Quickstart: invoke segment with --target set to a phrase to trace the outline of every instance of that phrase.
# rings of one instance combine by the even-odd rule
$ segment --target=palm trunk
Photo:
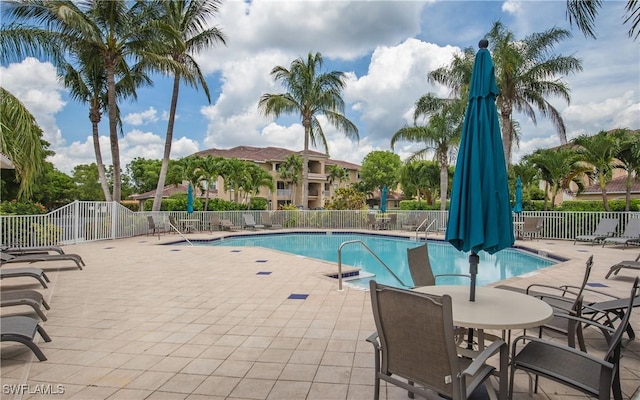
[[[168,169],[168,165],[170,157],[175,119],[175,117],[179,92],[180,80],[179,74],[175,73],[174,80],[173,89],[168,122],[162,162],[152,209],[154,211],[159,211],[161,207],[163,193]]]
[[[626,178],[626,184],[625,205],[625,211],[630,211],[631,190],[632,186],[632,181],[633,177],[631,171],[629,171]]]
[[[306,117],[303,122],[305,131],[304,143],[303,158],[303,173],[302,196],[302,206],[305,211],[308,207],[308,163],[309,157],[308,153],[311,124],[311,121]]]
[[[440,170],[440,198],[441,204],[440,208],[442,212],[446,210],[446,203],[448,187],[448,179],[447,158],[447,154],[439,154]]]
[[[512,132],[511,118],[512,108],[510,102],[505,102],[500,104],[500,114],[502,134],[503,146],[504,155],[507,168],[511,165],[512,148],[513,130]]]
[[[92,124],[92,134],[94,149],[99,177],[104,196],[106,202],[111,202],[112,200],[111,194],[107,179],[103,161],[102,158],[99,140],[99,132],[98,125],[101,119],[100,112],[97,105],[92,104],[89,117]]]
[[[109,120],[110,142],[113,171],[113,201],[120,202],[121,200],[121,174],[118,137],[117,126],[118,117],[115,90],[115,86],[114,67],[112,62],[108,62],[107,69],[107,92],[108,100]]]

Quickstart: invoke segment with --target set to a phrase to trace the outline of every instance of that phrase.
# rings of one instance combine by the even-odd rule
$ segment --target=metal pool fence
[[[149,234],[148,216],[152,216],[155,222],[168,226],[170,218],[179,223],[188,220],[191,226],[200,231],[218,229],[210,221],[214,214],[221,219],[230,219],[235,226],[243,227],[242,214],[252,214],[255,220],[260,224],[262,213],[269,212],[272,223],[280,225],[284,228],[305,229],[372,229],[368,216],[371,210],[350,210],[342,211],[320,210],[234,211],[196,211],[188,215],[186,211],[156,212],[134,212],[115,202],[98,202],[76,201],[44,215],[0,215],[0,243],[6,245],[21,245],[28,246],[82,243],[88,241],[110,240]],[[513,214],[515,226],[520,226],[526,217],[541,217],[543,221],[540,238],[549,239],[572,240],[578,235],[591,234],[601,218],[615,218],[619,220],[618,234],[624,231],[627,221],[632,218],[640,218],[640,212],[567,212],[549,211],[547,212],[524,212],[520,214]],[[386,214],[397,214],[396,225],[388,228],[395,230],[418,231],[422,235],[434,232],[443,233],[446,228],[447,212],[435,211],[417,211],[389,210]]]

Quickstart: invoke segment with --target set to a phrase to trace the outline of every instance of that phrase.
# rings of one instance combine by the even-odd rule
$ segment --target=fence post
[[[80,216],[79,204],[80,204],[78,200],[77,199],[74,203],[72,219],[73,227],[73,243],[76,244],[79,242]]]
[[[119,220],[118,215],[119,208],[119,204],[117,201],[113,201],[111,205],[111,239],[115,239],[117,236],[116,237],[117,231],[117,221]]]

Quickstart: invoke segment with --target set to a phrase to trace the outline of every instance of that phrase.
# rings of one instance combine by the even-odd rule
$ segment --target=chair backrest
[[[588,282],[593,264],[593,254],[586,260],[585,271],[582,283],[576,295],[576,299],[572,307],[573,310],[579,315],[581,308],[581,301],[583,294],[585,288]]]
[[[220,225],[220,219],[219,215],[215,214],[212,214],[210,218],[210,225],[212,226],[216,226]]]
[[[375,225],[377,222],[374,214],[369,213],[368,215],[367,213],[368,218],[368,222],[371,224]]]
[[[593,233],[595,235],[601,236],[602,235],[609,236],[613,235],[616,231],[618,223],[618,219],[614,218],[602,218],[598,223]]]
[[[523,231],[526,232],[536,232],[540,230],[542,221],[542,218],[538,217],[525,217],[523,220]]]
[[[397,223],[397,214],[393,213],[395,214],[390,214],[389,219],[389,224],[394,225]]]
[[[151,230],[155,229],[155,223],[152,216],[148,216],[148,220],[149,230]]]
[[[630,318],[632,313],[634,301],[637,296],[640,296],[640,292],[639,287],[640,277],[636,277],[633,283],[628,300],[628,304],[623,316],[620,321],[615,331],[611,337],[610,345],[604,359],[612,363],[617,365],[620,357],[622,338],[629,325]]]
[[[172,215],[169,215],[169,222],[172,226],[177,228],[178,226],[178,225],[175,219]]]
[[[252,214],[243,214],[243,219],[246,226],[252,226],[256,225],[255,219],[254,218]]]
[[[261,223],[267,225],[271,225],[272,223],[271,218],[269,212],[262,212],[260,215],[261,219]]]
[[[630,218],[627,222],[624,232],[622,235],[623,237],[636,238],[640,237],[640,218]]]
[[[409,269],[415,286],[431,286],[435,285],[435,278],[430,263],[428,251],[428,246],[426,243],[422,245],[414,248],[407,248],[407,257]]]
[[[454,338],[451,299],[449,295],[437,296],[381,285],[373,280],[370,283],[371,300],[374,318],[382,352],[382,361],[381,372],[388,375],[394,374],[442,393],[454,398],[454,393],[460,393],[460,385],[457,377],[460,370]]]

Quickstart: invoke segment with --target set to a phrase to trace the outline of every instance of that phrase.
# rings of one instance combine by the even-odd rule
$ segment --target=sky
[[[345,114],[359,128],[359,140],[351,140],[328,124],[323,124],[330,158],[361,164],[366,154],[376,150],[391,150],[390,141],[395,132],[413,121],[413,106],[420,97],[430,92],[442,97],[448,96],[449,89],[427,83],[427,74],[436,68],[448,65],[454,53],[468,47],[477,49],[478,43],[498,19],[519,39],[555,27],[570,30],[573,36],[554,47],[554,54],[572,55],[582,60],[583,71],[564,77],[571,90],[570,105],[558,98],[548,98],[564,117],[568,138],[616,128],[640,129],[640,39],[633,41],[627,34],[629,26],[623,25],[625,1],[605,1],[596,21],[597,39],[587,38],[575,27],[571,28],[566,17],[565,1],[299,1],[227,0],[211,23],[223,31],[227,38],[227,46],[217,46],[195,56],[205,76],[212,97],[209,104],[203,91],[181,85],[171,158],[178,159],[209,148],[223,149],[242,145],[263,147],[274,146],[299,151],[303,150],[303,129],[297,114],[276,118],[263,116],[257,105],[262,94],[285,92],[269,73],[276,66],[289,67],[293,60],[319,51],[324,59],[323,72],[340,71],[345,73]],[[0,65],[0,84],[22,101],[36,118],[55,155],[49,159],[59,171],[70,173],[76,165],[95,163],[88,108],[70,98],[51,64],[28,58],[19,63]],[[123,167],[137,157],[162,159],[173,78],[154,76],[152,87],[138,89],[138,100],[120,104],[123,122],[123,135],[120,140],[120,156]],[[513,116],[521,125],[521,139],[513,154],[513,162],[540,148],[548,148],[561,143],[551,121],[536,111],[537,125],[521,113]],[[105,164],[111,164],[107,119],[105,114],[100,127],[100,143]],[[393,149],[403,159],[424,146],[402,142]],[[323,152],[324,147],[311,148]]]

